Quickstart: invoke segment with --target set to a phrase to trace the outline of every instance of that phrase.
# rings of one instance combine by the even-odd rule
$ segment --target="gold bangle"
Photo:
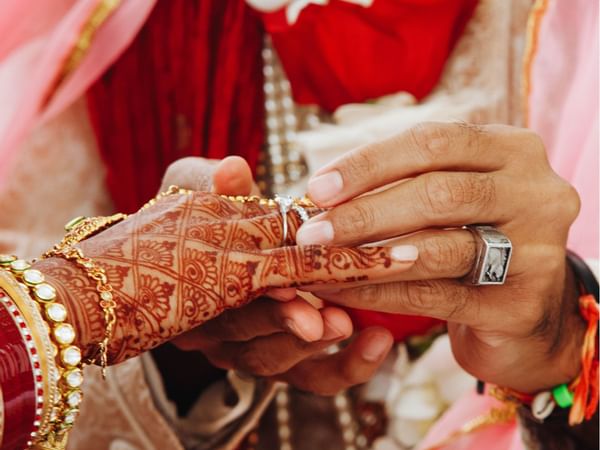
[[[35,416],[31,438],[35,438],[46,433],[49,429],[50,415],[55,402],[59,400],[58,383],[59,376],[55,361],[54,345],[50,341],[48,326],[43,319],[40,310],[30,296],[29,289],[25,287],[18,281],[1,261],[7,259],[8,255],[0,255],[0,266],[5,269],[0,271],[0,287],[7,296],[3,300],[10,312],[11,306],[17,309],[20,315],[16,317],[16,322],[23,321],[29,330],[31,338],[31,344],[27,344],[33,368],[36,402]],[[31,349],[32,345],[36,349],[33,355]]]
[[[73,342],[77,339],[74,327],[67,322],[67,310],[64,305],[56,301],[57,297],[55,288],[46,282],[44,275],[39,271],[32,268],[29,262],[15,258],[12,262],[6,263],[11,257],[2,254],[0,261],[6,261],[2,265],[5,275],[8,271],[21,283],[17,286],[28,289],[29,295],[21,306],[23,312],[27,311],[25,304],[35,304],[45,319],[42,326],[47,332],[50,342],[48,346],[56,367],[57,376],[55,380],[56,392],[50,402],[50,411],[46,422],[36,438],[36,444],[45,448],[65,448],[68,431],[72,426],[79,412],[79,408],[83,395],[80,389],[83,379],[81,350]],[[15,293],[14,286],[8,285],[7,294]],[[35,308],[29,308],[30,312]]]

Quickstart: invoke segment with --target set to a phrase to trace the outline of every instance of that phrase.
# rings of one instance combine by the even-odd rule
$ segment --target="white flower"
[[[427,352],[416,361],[410,362],[404,343],[398,346],[396,359],[387,363],[367,387],[364,394],[367,400],[385,402],[389,420],[387,435],[377,440],[373,446],[373,450],[404,450],[412,448],[423,439],[432,425],[446,409],[469,389],[474,389],[475,379],[462,370],[453,357],[448,336],[444,335],[436,339]]]

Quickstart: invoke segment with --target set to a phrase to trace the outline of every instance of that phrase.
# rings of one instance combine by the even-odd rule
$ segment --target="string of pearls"
[[[367,446],[367,439],[359,430],[359,426],[353,416],[351,409],[351,402],[347,392],[343,391],[334,397],[334,403],[336,410],[345,450],[364,450]],[[289,404],[290,400],[289,388],[287,385],[280,388],[275,397],[276,415],[278,430],[279,444],[280,442],[279,450],[293,450],[292,440],[291,442],[292,432],[290,421],[291,416]]]
[[[283,192],[288,185],[298,181],[307,174],[307,168],[301,153],[295,144],[296,134],[298,130],[298,121],[289,83],[278,58],[272,47],[270,38],[266,36],[262,53],[263,65],[266,120],[266,151],[262,151],[257,173],[259,187],[263,193],[270,195]]]
[[[292,98],[290,85],[271,43],[270,37],[266,36],[262,52],[267,136],[266,151],[262,152],[261,159],[257,170],[258,184],[261,192],[270,195],[283,192],[290,184],[298,181],[307,174],[307,166],[295,142],[299,126],[296,109]],[[367,446],[367,438],[359,432],[359,426],[352,414],[350,400],[346,391],[335,396],[334,401],[345,450],[364,450]],[[293,450],[291,439],[292,431],[290,424],[290,398],[288,386],[283,386],[277,393],[275,397],[276,414],[280,450]],[[315,113],[308,113],[304,119],[308,127],[316,126],[320,121]]]

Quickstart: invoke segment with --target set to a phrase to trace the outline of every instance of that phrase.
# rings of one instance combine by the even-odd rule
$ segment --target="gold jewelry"
[[[98,343],[101,369],[103,378],[106,379],[106,369],[108,365],[108,347],[113,334],[116,318],[115,308],[118,306],[114,300],[113,287],[109,284],[105,270],[90,258],[85,257],[81,249],[76,247],[69,247],[52,251],[49,256],[57,256],[73,262],[85,271],[88,278],[92,280],[96,283],[96,290],[99,294],[100,300],[99,304],[103,312],[105,325],[105,332],[102,341]],[[93,358],[88,363],[95,363],[97,359]]]
[[[271,207],[279,207],[279,202],[275,199],[265,198],[258,196],[239,196],[221,195],[221,197],[227,199],[231,201],[240,203],[255,202],[261,205]],[[314,208],[318,207],[307,197],[306,196],[299,198],[291,197],[293,207],[310,208]]]
[[[44,259],[55,256],[63,258],[73,262],[84,270],[87,276],[96,283],[96,289],[100,297],[100,306],[103,312],[105,324],[105,334],[103,339],[98,345],[103,378],[106,378],[106,368],[108,364],[108,345],[113,333],[116,317],[115,310],[117,306],[113,297],[113,288],[108,282],[105,270],[91,259],[84,256],[82,250],[73,246],[76,244],[106,229],[111,226],[124,220],[128,217],[126,214],[118,213],[111,216],[103,217],[104,216],[86,218],[82,216],[74,218],[65,225],[66,234],[61,241],[43,255]],[[96,362],[93,358],[90,363]]]
[[[56,389],[55,393],[49,388],[48,400],[49,414],[40,417],[40,431],[36,437],[36,445],[45,448],[64,448],[66,444],[67,434],[77,417],[83,394],[80,388],[83,381],[82,361],[81,350],[73,342],[77,339],[74,327],[67,322],[67,309],[63,304],[56,301],[57,295],[55,288],[47,282],[41,272],[32,268],[30,263],[10,256],[1,255],[0,262],[5,274],[9,271],[20,283],[16,285],[21,289],[21,294],[9,283],[4,282],[3,286],[9,295],[14,295],[13,299],[21,300],[20,309],[26,319],[34,308],[26,308],[26,304],[35,304],[45,319],[42,326],[49,337],[46,347],[46,355],[50,354],[55,363],[56,378],[49,377]],[[46,375],[52,374],[52,370],[46,365]],[[29,290],[29,295],[23,296],[25,288]]]
[[[91,217],[89,218],[82,216],[77,217],[68,222],[65,226],[66,234],[60,242],[54,245],[53,249],[45,253],[42,257],[46,258],[52,256],[52,252],[61,250],[72,246],[127,218],[127,215],[119,213],[114,215],[105,217]]]
[[[140,208],[140,211],[144,210],[156,204],[156,202],[165,197],[178,194],[181,195],[188,195],[194,192],[194,191],[186,189],[180,188],[175,185],[171,185],[164,191],[159,193]]]

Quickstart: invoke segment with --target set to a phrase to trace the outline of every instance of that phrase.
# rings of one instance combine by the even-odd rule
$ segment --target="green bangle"
[[[573,394],[568,388],[567,384],[562,384],[552,389],[553,398],[558,406],[562,408],[567,408],[573,405]]]

